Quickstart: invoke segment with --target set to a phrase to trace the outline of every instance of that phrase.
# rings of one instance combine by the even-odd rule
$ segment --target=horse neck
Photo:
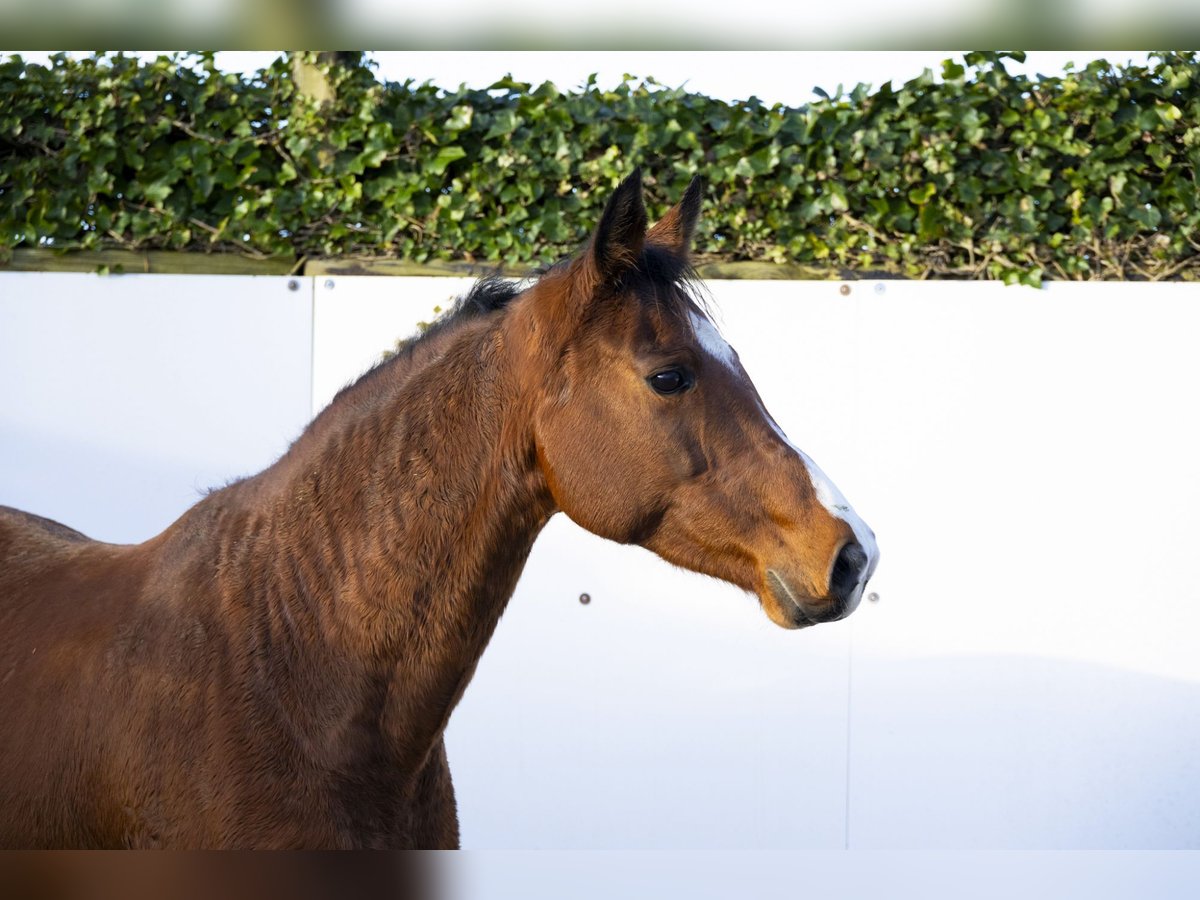
[[[465,323],[457,334],[441,334],[430,346],[418,345],[411,358],[384,367],[341,395],[274,468],[232,490],[259,512],[250,527],[258,536],[238,561],[223,559],[224,583],[262,585],[263,639],[273,648],[300,647],[279,687],[301,730],[315,741],[313,751],[344,758],[346,741],[362,743],[378,730],[389,740],[393,765],[417,767],[436,743],[506,605],[535,538],[554,508],[537,469],[527,402],[506,370],[499,343],[485,321]],[[228,534],[222,544],[233,549],[239,543]]]

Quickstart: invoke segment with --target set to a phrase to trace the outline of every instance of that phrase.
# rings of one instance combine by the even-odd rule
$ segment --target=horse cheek
[[[653,515],[659,491],[654,479],[645,477],[644,471],[629,465],[630,447],[610,430],[600,428],[582,429],[573,423],[551,420],[541,429],[537,446],[538,463],[557,507],[578,525],[599,536],[623,543],[637,542],[636,535],[644,522]]]

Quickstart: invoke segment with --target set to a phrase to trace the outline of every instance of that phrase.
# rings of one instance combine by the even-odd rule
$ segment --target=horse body
[[[0,519],[0,847],[455,847],[459,840],[454,798],[442,736],[544,524],[560,509],[597,534],[649,547],[669,560],[757,591],[770,618],[789,628],[842,617],[857,603],[875,560],[860,523],[819,503],[822,487],[768,417],[728,347],[712,348],[716,333],[696,335],[697,307],[677,289],[678,268],[699,207],[698,189],[648,234],[636,178],[619,188],[586,254],[525,290],[484,284],[448,322],[342,392],[272,468],[209,494],[160,535],[138,546],[101,544],[55,522],[3,507]],[[701,413],[710,414],[699,430],[687,424]]]
[[[0,739],[0,844],[73,846],[455,846],[457,823],[441,734],[511,592],[535,537],[551,512],[550,500],[531,478],[528,456],[504,445],[502,412],[481,408],[502,402],[504,378],[472,378],[466,389],[480,395],[453,405],[425,403],[469,359],[476,376],[488,329],[476,328],[419,349],[432,363],[391,367],[352,389],[272,469],[209,495],[158,537],[138,546],[104,545],[43,519],[8,510],[0,516],[1,669],[23,690],[5,696],[5,736]],[[428,448],[446,446],[445,433],[456,437],[448,452],[471,458],[435,465]],[[102,798],[103,804],[88,809],[79,798]],[[56,718],[52,733],[44,725],[50,709]]]
[[[430,752],[407,785],[384,776],[383,748],[363,737],[367,718],[382,711],[382,697],[360,673],[341,671],[331,658],[325,682],[313,685],[308,704],[296,706],[305,672],[294,664],[301,647],[314,662],[310,638],[222,589],[198,540],[180,548],[177,533],[135,547],[76,540],[68,543],[6,512],[0,514],[0,550],[11,563],[14,544],[39,571],[36,593],[21,587],[30,581],[26,565],[7,566],[0,587],[4,592],[2,667],[14,689],[4,700],[6,726],[0,738],[0,845],[11,847],[445,846],[455,843],[453,803],[443,755]],[[314,701],[323,701],[327,718],[319,728],[296,718],[298,708],[311,718]],[[403,814],[409,806],[434,806],[417,823]],[[335,716],[328,713],[334,697],[346,704]]]

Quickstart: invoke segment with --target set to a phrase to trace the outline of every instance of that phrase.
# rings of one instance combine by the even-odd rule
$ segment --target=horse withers
[[[160,535],[132,547],[96,542],[57,522],[0,508],[0,841],[5,847],[329,847],[445,848],[458,846],[458,822],[442,734],[506,605],[539,530],[559,510],[596,535],[649,548],[668,561],[753,591],[771,621],[791,629],[842,618],[856,607],[878,558],[873,535],[824,476],[771,419],[738,359],[698,303],[688,252],[702,201],[697,180],[659,223],[648,229],[638,174],[617,186],[586,249],[525,286],[485,279],[428,333],[342,391],[270,469],[206,495]]]

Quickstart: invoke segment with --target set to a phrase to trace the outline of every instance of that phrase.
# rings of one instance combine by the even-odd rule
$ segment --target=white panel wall
[[[1040,292],[984,284],[856,283],[847,297],[834,284],[712,282],[724,327],[772,412],[795,442],[813,455],[878,533],[883,559],[871,588],[882,596],[846,621],[793,634],[776,629],[740,591],[672,568],[646,552],[601,542],[560,518],[551,523],[451,726],[449,740],[466,846],[482,847],[1200,848],[1200,591],[1188,572],[1200,526],[1200,432],[1195,423],[1200,287],[1181,285],[1057,285]],[[0,502],[41,512],[108,540],[138,540],[160,529],[206,487],[262,467],[283,450],[311,412],[466,284],[443,279],[298,279],[226,277],[31,275],[0,274]]]
[[[861,421],[865,424],[854,488],[868,493],[884,553],[876,584],[883,602],[856,622],[850,777],[850,843],[859,847],[1153,848],[1200,847],[1200,587],[1191,572],[1200,530],[1200,437],[1195,394],[1200,381],[1200,285],[1058,285],[1044,292],[942,283],[893,285],[860,301]]]
[[[0,273],[0,502],[59,520],[100,540],[137,543],[159,532],[210,488],[264,468],[285,450],[310,417],[312,281],[271,277]]]
[[[313,358],[312,411],[314,415],[327,405],[340,389],[380,362],[386,352],[394,349],[398,340],[409,338],[419,332],[419,323],[431,322],[474,284],[474,279],[435,277],[394,279],[385,277],[315,278],[313,312],[314,333]]]

